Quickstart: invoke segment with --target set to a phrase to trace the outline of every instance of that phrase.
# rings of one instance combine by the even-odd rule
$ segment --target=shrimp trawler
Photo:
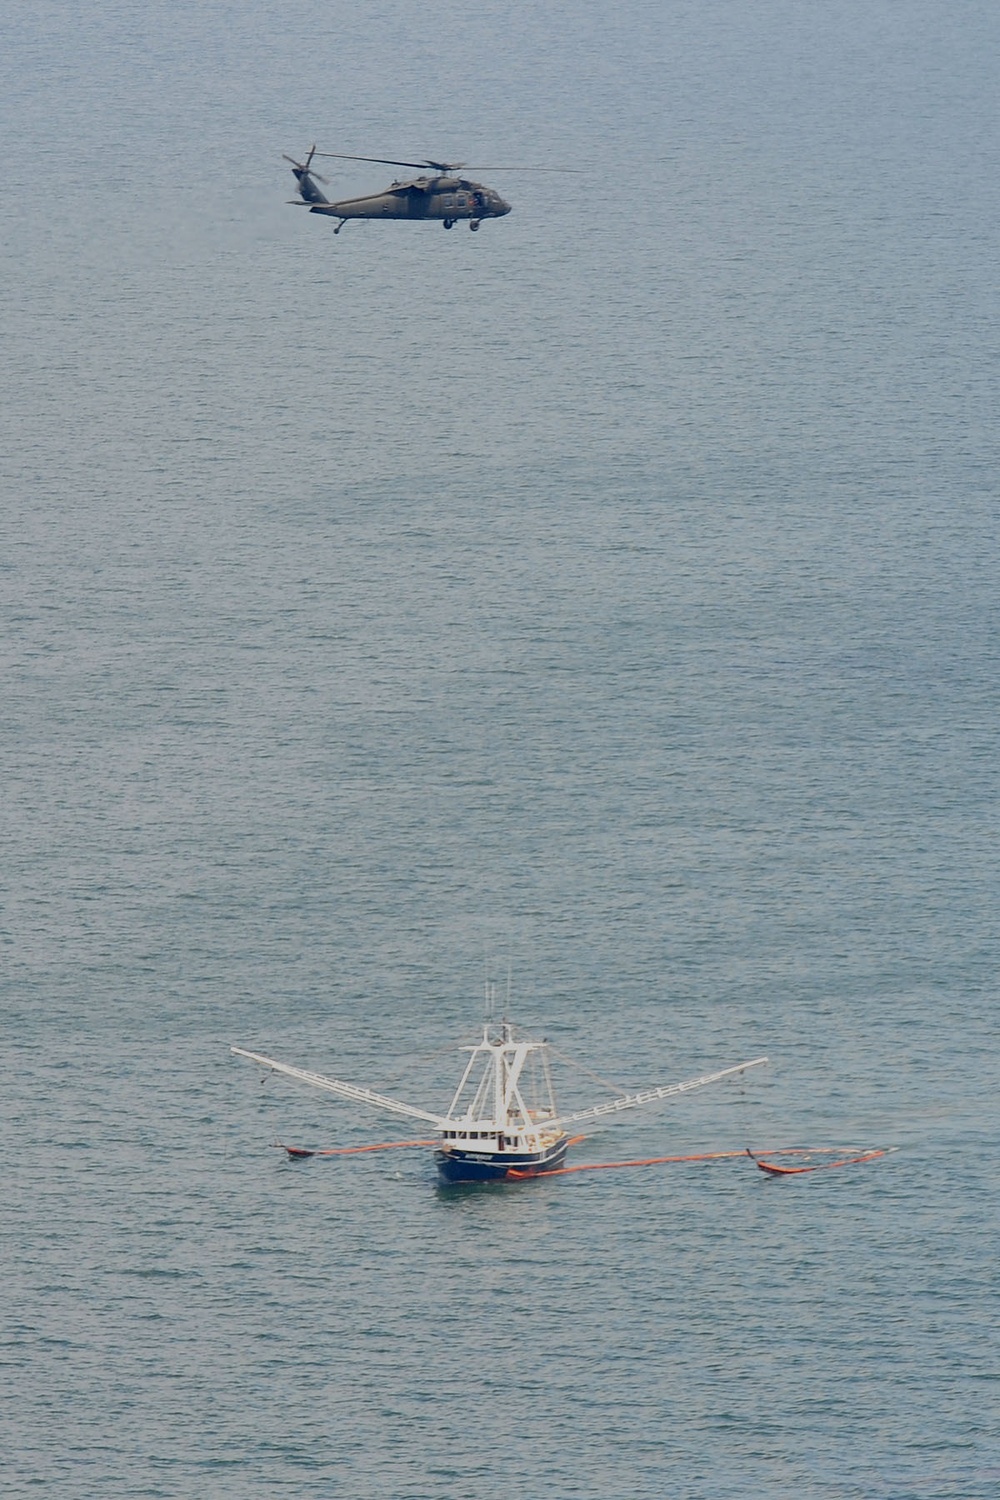
[[[481,1041],[461,1049],[470,1055],[446,1115],[439,1115],[401,1102],[368,1089],[286,1064],[240,1047],[231,1047],[232,1053],[258,1063],[262,1067],[383,1112],[418,1120],[438,1132],[434,1142],[393,1142],[386,1145],[433,1145],[438,1174],[443,1183],[516,1182],[559,1170],[570,1145],[583,1137],[570,1133],[576,1126],[693,1091],[768,1062],[762,1057],[689,1080],[653,1088],[560,1116],[556,1106],[547,1042],[515,1038],[513,1025],[506,1021],[485,1023]],[[312,1155],[307,1151],[289,1151],[294,1155]]]

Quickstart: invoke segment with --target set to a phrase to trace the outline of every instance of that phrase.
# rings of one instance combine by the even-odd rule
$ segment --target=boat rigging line
[[[627,1091],[625,1088],[605,1079],[574,1059],[561,1052],[550,1043],[548,1043],[550,1054],[570,1068],[583,1074],[616,1096],[624,1095]]]

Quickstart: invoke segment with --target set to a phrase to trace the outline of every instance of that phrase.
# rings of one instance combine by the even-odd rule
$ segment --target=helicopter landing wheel
[[[480,226],[480,221],[475,219],[470,221],[470,230],[474,232],[479,230]]]
[[[443,222],[443,226],[446,230],[450,230],[454,224],[454,220],[447,218],[445,218]]]

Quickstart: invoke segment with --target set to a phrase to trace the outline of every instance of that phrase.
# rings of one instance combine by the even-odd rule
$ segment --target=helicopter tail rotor
[[[315,143],[310,149],[303,164],[283,152],[283,159],[289,162],[298,185],[301,201],[307,204],[324,204],[329,202],[316,185],[317,181],[326,184],[327,180],[311,168],[312,159],[317,153]]]

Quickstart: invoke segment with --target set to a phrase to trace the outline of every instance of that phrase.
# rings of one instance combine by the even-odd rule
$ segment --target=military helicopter
[[[506,216],[512,207],[497,191],[457,175],[464,165],[431,161],[411,162],[334,153],[319,153],[313,144],[304,162],[299,162],[284,153],[282,158],[289,162],[298,185],[299,198],[291,201],[298,206],[307,206],[311,212],[338,218],[334,231],[337,235],[349,219],[426,219],[442,221],[445,229],[451,229],[458,220],[466,218],[472,231],[478,231],[483,219]],[[403,181],[397,180],[381,193],[337,201],[328,200],[317,185],[327,181],[311,168],[314,156],[406,167],[422,172],[420,176]],[[512,170],[508,168],[487,168],[479,170]]]

